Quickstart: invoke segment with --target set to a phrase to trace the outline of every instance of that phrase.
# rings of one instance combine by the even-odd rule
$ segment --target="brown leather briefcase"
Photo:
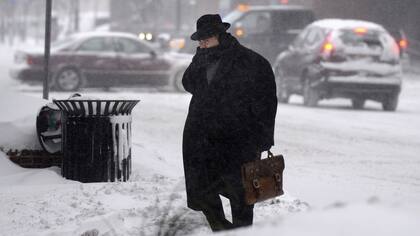
[[[283,193],[283,171],[285,167],[283,155],[278,155],[274,156],[269,150],[268,152],[268,158],[254,161],[249,163],[245,163],[242,167],[242,180],[245,191],[245,202],[249,205],[282,195]]]

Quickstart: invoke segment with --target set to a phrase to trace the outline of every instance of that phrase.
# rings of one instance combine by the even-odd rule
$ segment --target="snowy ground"
[[[285,195],[275,200],[257,204],[255,210],[255,225],[251,228],[228,233],[228,235],[335,235],[419,235],[420,205],[420,76],[407,74],[398,112],[383,112],[378,103],[368,103],[366,110],[358,111],[350,110],[350,102],[339,99],[321,103],[319,108],[309,109],[301,106],[301,99],[293,96],[291,105],[279,105],[277,116],[274,153],[285,153],[286,164],[285,179]],[[176,216],[184,216],[176,222],[180,229],[179,235],[211,234],[202,215],[186,210],[181,150],[182,132],[190,96],[182,94],[150,92],[145,90],[127,89],[117,89],[107,92],[96,90],[85,90],[83,94],[104,98],[129,98],[142,100],[133,112],[133,175],[129,183],[106,183],[84,184],[62,179],[58,168],[39,170],[28,170],[12,165],[0,151],[0,235],[78,235],[87,230],[97,228],[101,235],[159,235],[159,229],[164,231],[177,230],[176,226],[170,229],[161,226],[176,220]],[[10,50],[0,45],[0,87],[0,110],[0,146],[9,147],[15,145],[33,147],[38,145],[33,140],[33,128],[36,111],[41,104],[42,88],[19,85],[8,79],[7,69],[10,64]],[[51,98],[66,98],[70,94],[62,93],[52,93]]]

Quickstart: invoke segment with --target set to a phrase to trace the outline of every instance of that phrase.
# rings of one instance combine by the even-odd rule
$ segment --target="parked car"
[[[242,44],[254,50],[264,56],[273,64],[278,54],[286,49],[300,31],[306,26],[315,20],[314,14],[311,9],[301,6],[286,5],[266,6],[256,6],[240,5],[237,9],[229,13],[222,21],[232,24],[228,32],[236,36]],[[194,53],[197,44],[188,39],[184,41],[182,52]]]
[[[83,87],[108,87],[137,85],[146,86],[169,86],[178,91],[184,91],[181,82],[183,73],[191,60],[192,55],[172,53],[166,54],[161,53],[146,42],[131,34],[111,32],[94,32],[74,35],[52,45],[50,63],[51,79],[50,83],[53,88],[64,91],[73,91]],[[43,50],[20,50],[15,53],[15,66],[11,71],[11,76],[25,83],[41,83],[44,78],[44,59]]]
[[[368,99],[380,102],[384,110],[391,111],[396,110],[402,82],[402,76],[399,53],[399,47],[391,35],[380,25],[370,22],[351,20],[327,19],[314,22],[305,28],[297,37],[287,50],[279,55],[275,64],[275,69],[279,103],[287,103],[291,94],[299,94],[303,96],[305,106],[316,106],[319,100],[339,97],[351,99],[353,108],[361,110]]]

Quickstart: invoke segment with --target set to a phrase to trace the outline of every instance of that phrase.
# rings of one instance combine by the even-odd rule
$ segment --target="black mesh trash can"
[[[87,100],[71,99],[69,100],[54,100],[54,103],[63,111],[62,120],[62,149],[63,153],[62,174],[64,178],[75,180],[82,182],[103,182],[128,181],[131,171],[131,112],[139,100]]]

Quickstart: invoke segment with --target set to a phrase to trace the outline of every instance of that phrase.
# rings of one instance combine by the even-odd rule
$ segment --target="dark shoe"
[[[215,232],[231,229],[233,228],[233,224],[227,220],[222,212],[219,214],[214,214],[213,212],[209,211],[203,211],[204,214],[207,220],[212,231]]]
[[[209,224],[212,231],[214,232],[218,232],[226,230],[229,230],[234,228],[233,224],[228,221],[229,220],[224,219],[224,220],[216,222],[212,222],[208,221]]]

